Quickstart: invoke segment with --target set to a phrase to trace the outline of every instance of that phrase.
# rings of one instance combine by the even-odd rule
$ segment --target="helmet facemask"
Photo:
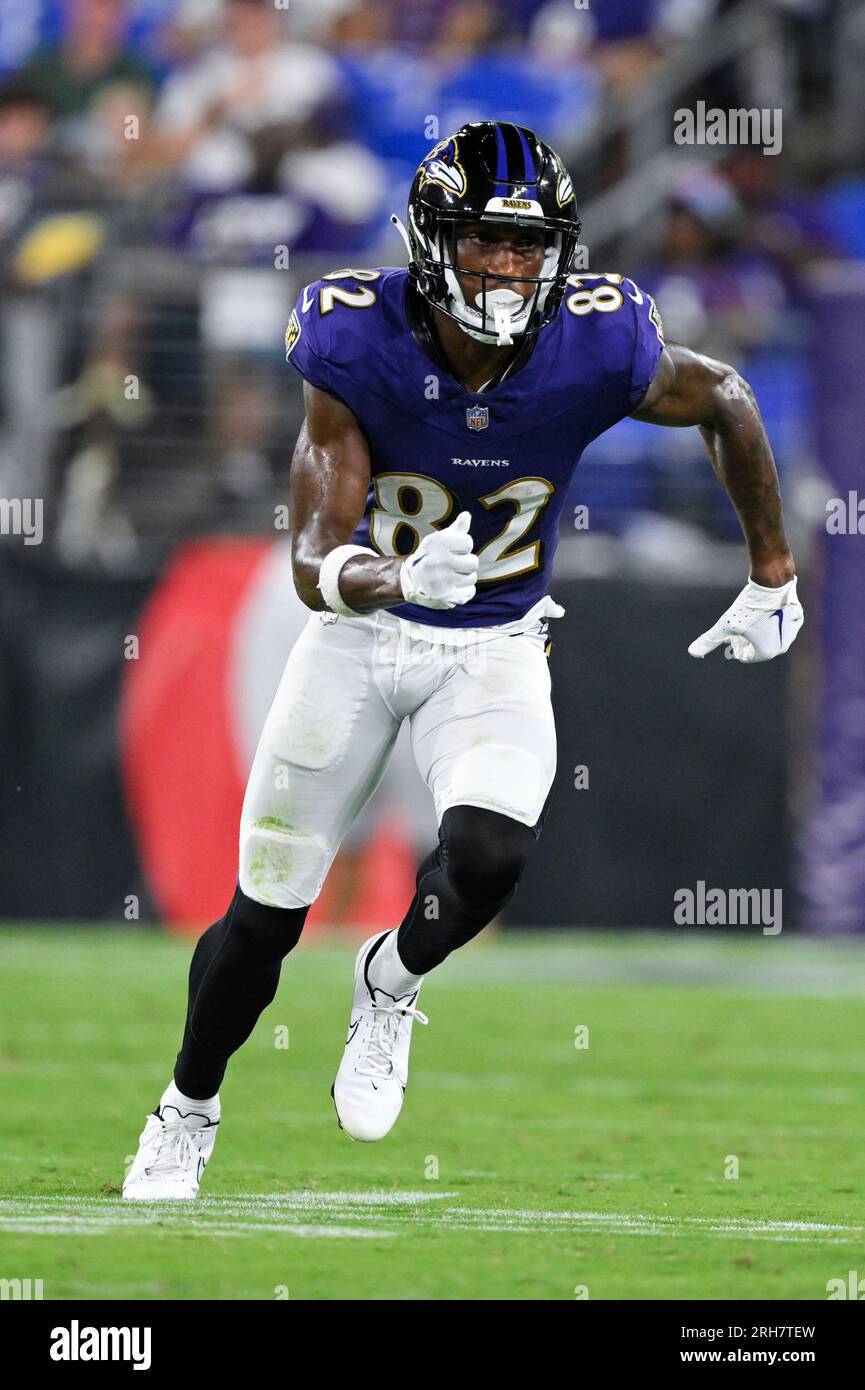
[[[494,345],[507,345],[518,337],[536,332],[554,317],[562,298],[578,238],[574,233],[543,227],[547,243],[540,275],[503,275],[486,271],[470,271],[458,265],[456,245],[459,226],[469,221],[494,225],[537,229],[537,224],[496,217],[453,219],[440,218],[434,234],[429,235],[417,225],[412,208],[409,208],[409,238],[418,287],[429,303],[455,321],[473,338]],[[478,284],[477,292],[467,300],[459,279],[459,275],[468,276]],[[510,288],[515,282],[534,285],[533,291],[524,298]]]
[[[448,309],[463,329],[480,341],[504,346],[526,333],[536,317],[540,319],[551,289],[556,282],[556,274],[562,251],[562,233],[548,232],[541,273],[538,277],[506,276],[490,272],[469,271],[459,267],[456,246],[459,227],[455,224],[451,231],[449,260],[444,267],[444,277],[450,298]],[[459,276],[467,276],[479,286],[477,292],[466,300]],[[516,283],[535,285],[533,291],[524,297],[506,286]],[[443,228],[438,239],[445,241],[446,233]]]

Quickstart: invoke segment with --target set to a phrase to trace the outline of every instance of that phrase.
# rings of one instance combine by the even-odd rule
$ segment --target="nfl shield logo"
[[[466,414],[468,428],[474,431],[479,431],[488,427],[489,421],[489,407],[476,405],[467,407]]]

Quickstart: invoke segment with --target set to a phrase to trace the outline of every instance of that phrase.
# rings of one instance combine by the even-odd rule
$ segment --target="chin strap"
[[[416,344],[448,375],[453,376],[453,366],[443,351],[434,327],[433,308],[410,282],[406,288],[406,311],[409,325]],[[515,350],[503,367],[484,385],[484,389],[498,384],[523,366],[536,347],[536,334],[523,333],[518,342],[514,344]],[[495,334],[485,334],[470,328],[459,320],[455,320],[462,331],[475,340],[497,345]]]

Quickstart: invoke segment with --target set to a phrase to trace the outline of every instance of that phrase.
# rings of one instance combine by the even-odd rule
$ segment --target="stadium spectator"
[[[96,96],[107,86],[119,82],[132,83],[149,89],[153,85],[149,69],[123,44],[129,7],[120,0],[70,0],[67,23],[60,44],[37,52],[24,68],[23,76],[48,105],[55,116],[62,120],[86,116]]]
[[[154,184],[164,182],[164,170],[156,158],[151,136],[153,111],[151,91],[143,85],[118,81],[103,88],[95,97],[87,116],[77,126],[74,149],[69,150],[82,177],[81,192],[86,195],[88,181],[94,193],[103,193],[118,214],[122,213],[122,202],[147,194]],[[139,224],[139,236],[149,220],[144,209],[145,221]],[[137,207],[134,215],[141,216],[141,210]]]
[[[776,340],[783,332],[783,314],[788,306],[787,290],[770,256],[745,241],[746,224],[743,206],[729,180],[717,172],[698,167],[680,177],[669,200],[662,236],[661,267],[641,271],[641,281],[656,296],[670,339],[685,342],[723,360],[737,360],[749,348]]]
[[[583,58],[596,38],[596,26],[590,10],[579,10],[568,0],[547,0],[532,17],[528,32],[533,52],[537,58],[557,68]]]
[[[404,44],[423,51],[433,60],[490,49],[513,37],[519,30],[519,0],[440,0],[378,0],[373,4],[353,3],[335,16],[330,31],[331,40],[341,44],[358,45]]]
[[[809,188],[794,183],[783,160],[765,158],[760,151],[745,148],[728,163],[726,173],[742,203],[747,221],[747,238],[750,244],[772,259],[792,293],[801,286],[803,278],[814,261],[840,254],[840,247],[829,218],[818,196]]]
[[[187,195],[168,230],[168,238],[205,258],[273,264],[275,246],[332,250],[358,245],[363,227],[378,210],[385,189],[378,160],[353,135],[346,86],[337,62],[316,45],[294,43],[282,12],[266,0],[228,0],[217,43],[167,81],[156,114],[156,132],[150,143],[150,161],[175,170]]]
[[[167,81],[157,111],[161,158],[179,165],[188,185],[203,188],[234,188],[250,179],[264,164],[270,169],[287,150],[321,142],[326,109],[341,97],[338,65],[320,48],[293,43],[284,24],[285,14],[266,0],[227,0],[218,42],[185,68],[180,69]]]
[[[213,461],[212,495],[211,504],[214,510],[222,509],[221,523],[237,523],[237,505],[271,503],[276,494],[275,459],[273,455],[276,430],[275,394],[270,388],[270,380],[251,365],[241,360],[227,363],[219,375],[217,396],[213,403],[210,418],[210,457]],[[254,515],[259,522],[267,515],[264,507]]]
[[[9,240],[31,209],[34,199],[50,172],[47,154],[51,131],[50,113],[46,104],[36,91],[20,80],[13,78],[0,87],[0,247],[7,249]]]

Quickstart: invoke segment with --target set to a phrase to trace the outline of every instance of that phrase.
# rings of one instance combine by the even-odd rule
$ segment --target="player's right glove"
[[[415,552],[405,560],[400,569],[401,588],[407,602],[433,609],[446,610],[465,603],[474,597],[479,563],[478,556],[472,551],[473,542],[469,532],[471,517],[467,510],[460,513],[449,527],[425,535]]]

